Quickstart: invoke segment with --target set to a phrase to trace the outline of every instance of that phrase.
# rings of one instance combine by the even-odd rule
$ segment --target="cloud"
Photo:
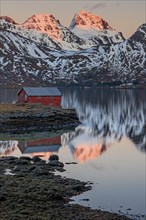
[[[99,2],[101,3],[98,3],[94,5],[91,7],[90,8],[91,11],[93,11],[98,8],[104,8],[108,5],[105,3]]]

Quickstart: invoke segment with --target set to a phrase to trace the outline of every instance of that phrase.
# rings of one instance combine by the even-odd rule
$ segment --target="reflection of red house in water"
[[[61,105],[61,94],[57,87],[23,87],[18,93],[18,102],[25,103],[39,103],[43,105],[57,106],[60,107]]]
[[[48,159],[51,155],[58,152],[60,147],[61,147],[61,137],[59,136],[54,136],[56,137],[42,138],[44,139],[35,140],[31,140],[23,142],[19,142],[18,146],[20,150],[23,154],[30,154],[30,156],[33,156],[38,155],[44,157],[44,159]]]

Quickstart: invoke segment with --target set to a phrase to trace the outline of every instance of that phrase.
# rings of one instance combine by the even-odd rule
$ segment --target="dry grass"
[[[66,111],[60,108],[62,107],[44,106],[46,105],[36,104],[38,103],[34,104],[30,104],[26,103],[26,104],[21,103],[18,103],[14,104],[0,104],[0,113],[7,112],[14,112],[19,111],[26,112],[31,110],[32,111],[46,111],[53,110],[58,111],[56,110]]]
[[[18,104],[0,104],[0,110],[1,114],[3,112],[13,112],[20,111],[25,112],[29,110],[37,111],[42,110],[49,109],[49,107],[43,106],[39,104],[20,104],[16,103]]]
[[[19,110],[22,111],[26,111],[26,106],[19,106],[15,104],[0,104],[0,112],[14,112]]]

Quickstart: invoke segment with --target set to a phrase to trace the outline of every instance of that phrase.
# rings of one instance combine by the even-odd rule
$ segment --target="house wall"
[[[29,146],[36,146],[47,145],[45,146],[54,145],[61,145],[61,137],[59,136],[55,137],[52,137],[38,140],[28,141],[27,144]]]
[[[27,102],[28,98],[27,95],[23,89],[22,89],[19,94],[18,97],[18,102],[24,102],[22,103]]]
[[[58,96],[54,97],[49,97],[45,96],[43,97],[29,96],[27,100],[28,103],[39,103],[43,105],[55,106],[59,106],[57,107],[61,106],[61,97]]]
[[[53,106],[60,107],[61,107],[61,96],[51,96],[53,97],[47,96],[40,97],[38,96],[27,96],[26,92],[22,89],[19,94],[18,97],[18,102],[27,103],[39,103],[43,105]]]

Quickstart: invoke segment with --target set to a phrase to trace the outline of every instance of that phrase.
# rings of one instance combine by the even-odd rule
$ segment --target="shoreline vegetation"
[[[94,210],[88,207],[84,207],[80,205],[69,204],[70,198],[75,195],[78,195],[83,192],[91,189],[91,185],[81,181],[73,179],[62,177],[59,175],[55,175],[54,171],[64,172],[64,164],[60,162],[58,156],[55,156],[47,162],[36,156],[32,158],[23,156],[19,158],[10,156],[9,157],[0,157],[0,219],[3,220],[8,219],[15,220],[23,219],[54,220],[58,219],[63,220],[65,219],[70,220],[92,220],[90,219],[99,220],[128,220],[129,218],[125,216],[100,210]],[[75,110],[67,109],[54,108],[38,105],[22,104],[0,104],[0,121],[1,125],[0,130],[0,135],[10,135],[31,134],[31,132],[36,132],[46,131],[54,132],[60,130],[69,129],[77,126],[79,123]]]

